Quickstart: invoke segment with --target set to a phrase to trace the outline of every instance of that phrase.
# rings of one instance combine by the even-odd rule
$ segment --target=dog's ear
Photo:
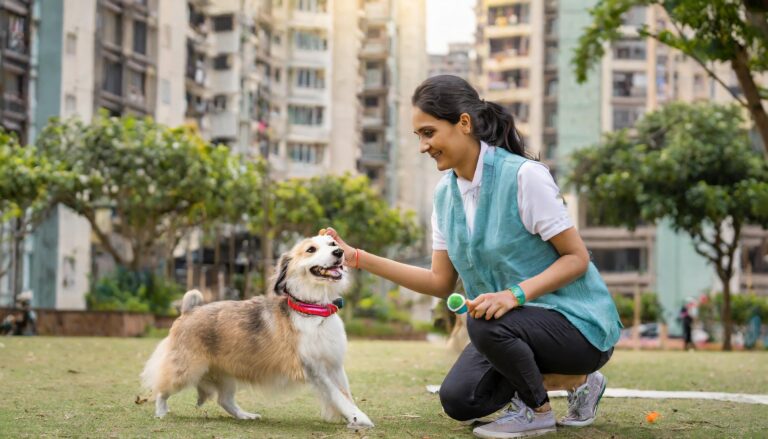
[[[287,275],[288,266],[292,258],[284,254],[281,257],[278,263],[278,273],[274,283],[273,292],[277,295],[282,295],[285,290],[285,286]]]

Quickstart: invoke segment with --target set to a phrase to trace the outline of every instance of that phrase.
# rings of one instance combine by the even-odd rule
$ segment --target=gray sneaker
[[[490,438],[495,439],[528,437],[542,435],[547,433],[556,431],[556,424],[553,412],[537,413],[527,406],[515,395],[507,412],[500,417],[494,422],[478,427],[473,430],[474,435],[481,438]]]
[[[558,424],[563,426],[580,427],[588,426],[594,422],[596,415],[599,402],[606,388],[606,378],[599,372],[595,372],[587,376],[587,381],[573,392],[568,392],[568,415],[559,420]]]

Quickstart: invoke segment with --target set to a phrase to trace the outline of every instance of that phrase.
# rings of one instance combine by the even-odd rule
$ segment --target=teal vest
[[[454,172],[447,173],[435,189],[434,204],[439,228],[446,240],[449,257],[462,280],[469,299],[484,293],[502,291],[542,272],[558,259],[559,255],[554,246],[527,231],[520,218],[517,199],[517,172],[526,159],[499,148],[484,154],[483,175],[473,233],[469,235],[462,199]],[[566,286],[526,303],[526,305],[548,308],[561,312],[599,351],[608,351],[618,340],[622,326],[613,300],[594,264],[590,262],[586,273]]]

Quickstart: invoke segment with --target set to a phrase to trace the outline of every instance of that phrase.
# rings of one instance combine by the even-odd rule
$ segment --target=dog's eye
[[[316,247],[312,246],[310,247],[305,251],[309,253],[314,253],[316,251]]]

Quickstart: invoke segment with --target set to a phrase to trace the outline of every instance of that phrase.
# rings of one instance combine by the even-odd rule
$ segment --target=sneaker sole
[[[558,420],[557,425],[567,427],[583,427],[591,425],[595,421],[600,402],[605,391],[607,387],[607,382],[608,381],[604,380],[600,394],[596,403],[594,412],[592,417],[588,419],[581,421],[569,421],[566,423]]]
[[[476,437],[488,439],[503,439],[512,438],[531,437],[543,435],[552,432],[556,432],[556,428],[547,428],[514,433],[504,432],[472,432]]]

